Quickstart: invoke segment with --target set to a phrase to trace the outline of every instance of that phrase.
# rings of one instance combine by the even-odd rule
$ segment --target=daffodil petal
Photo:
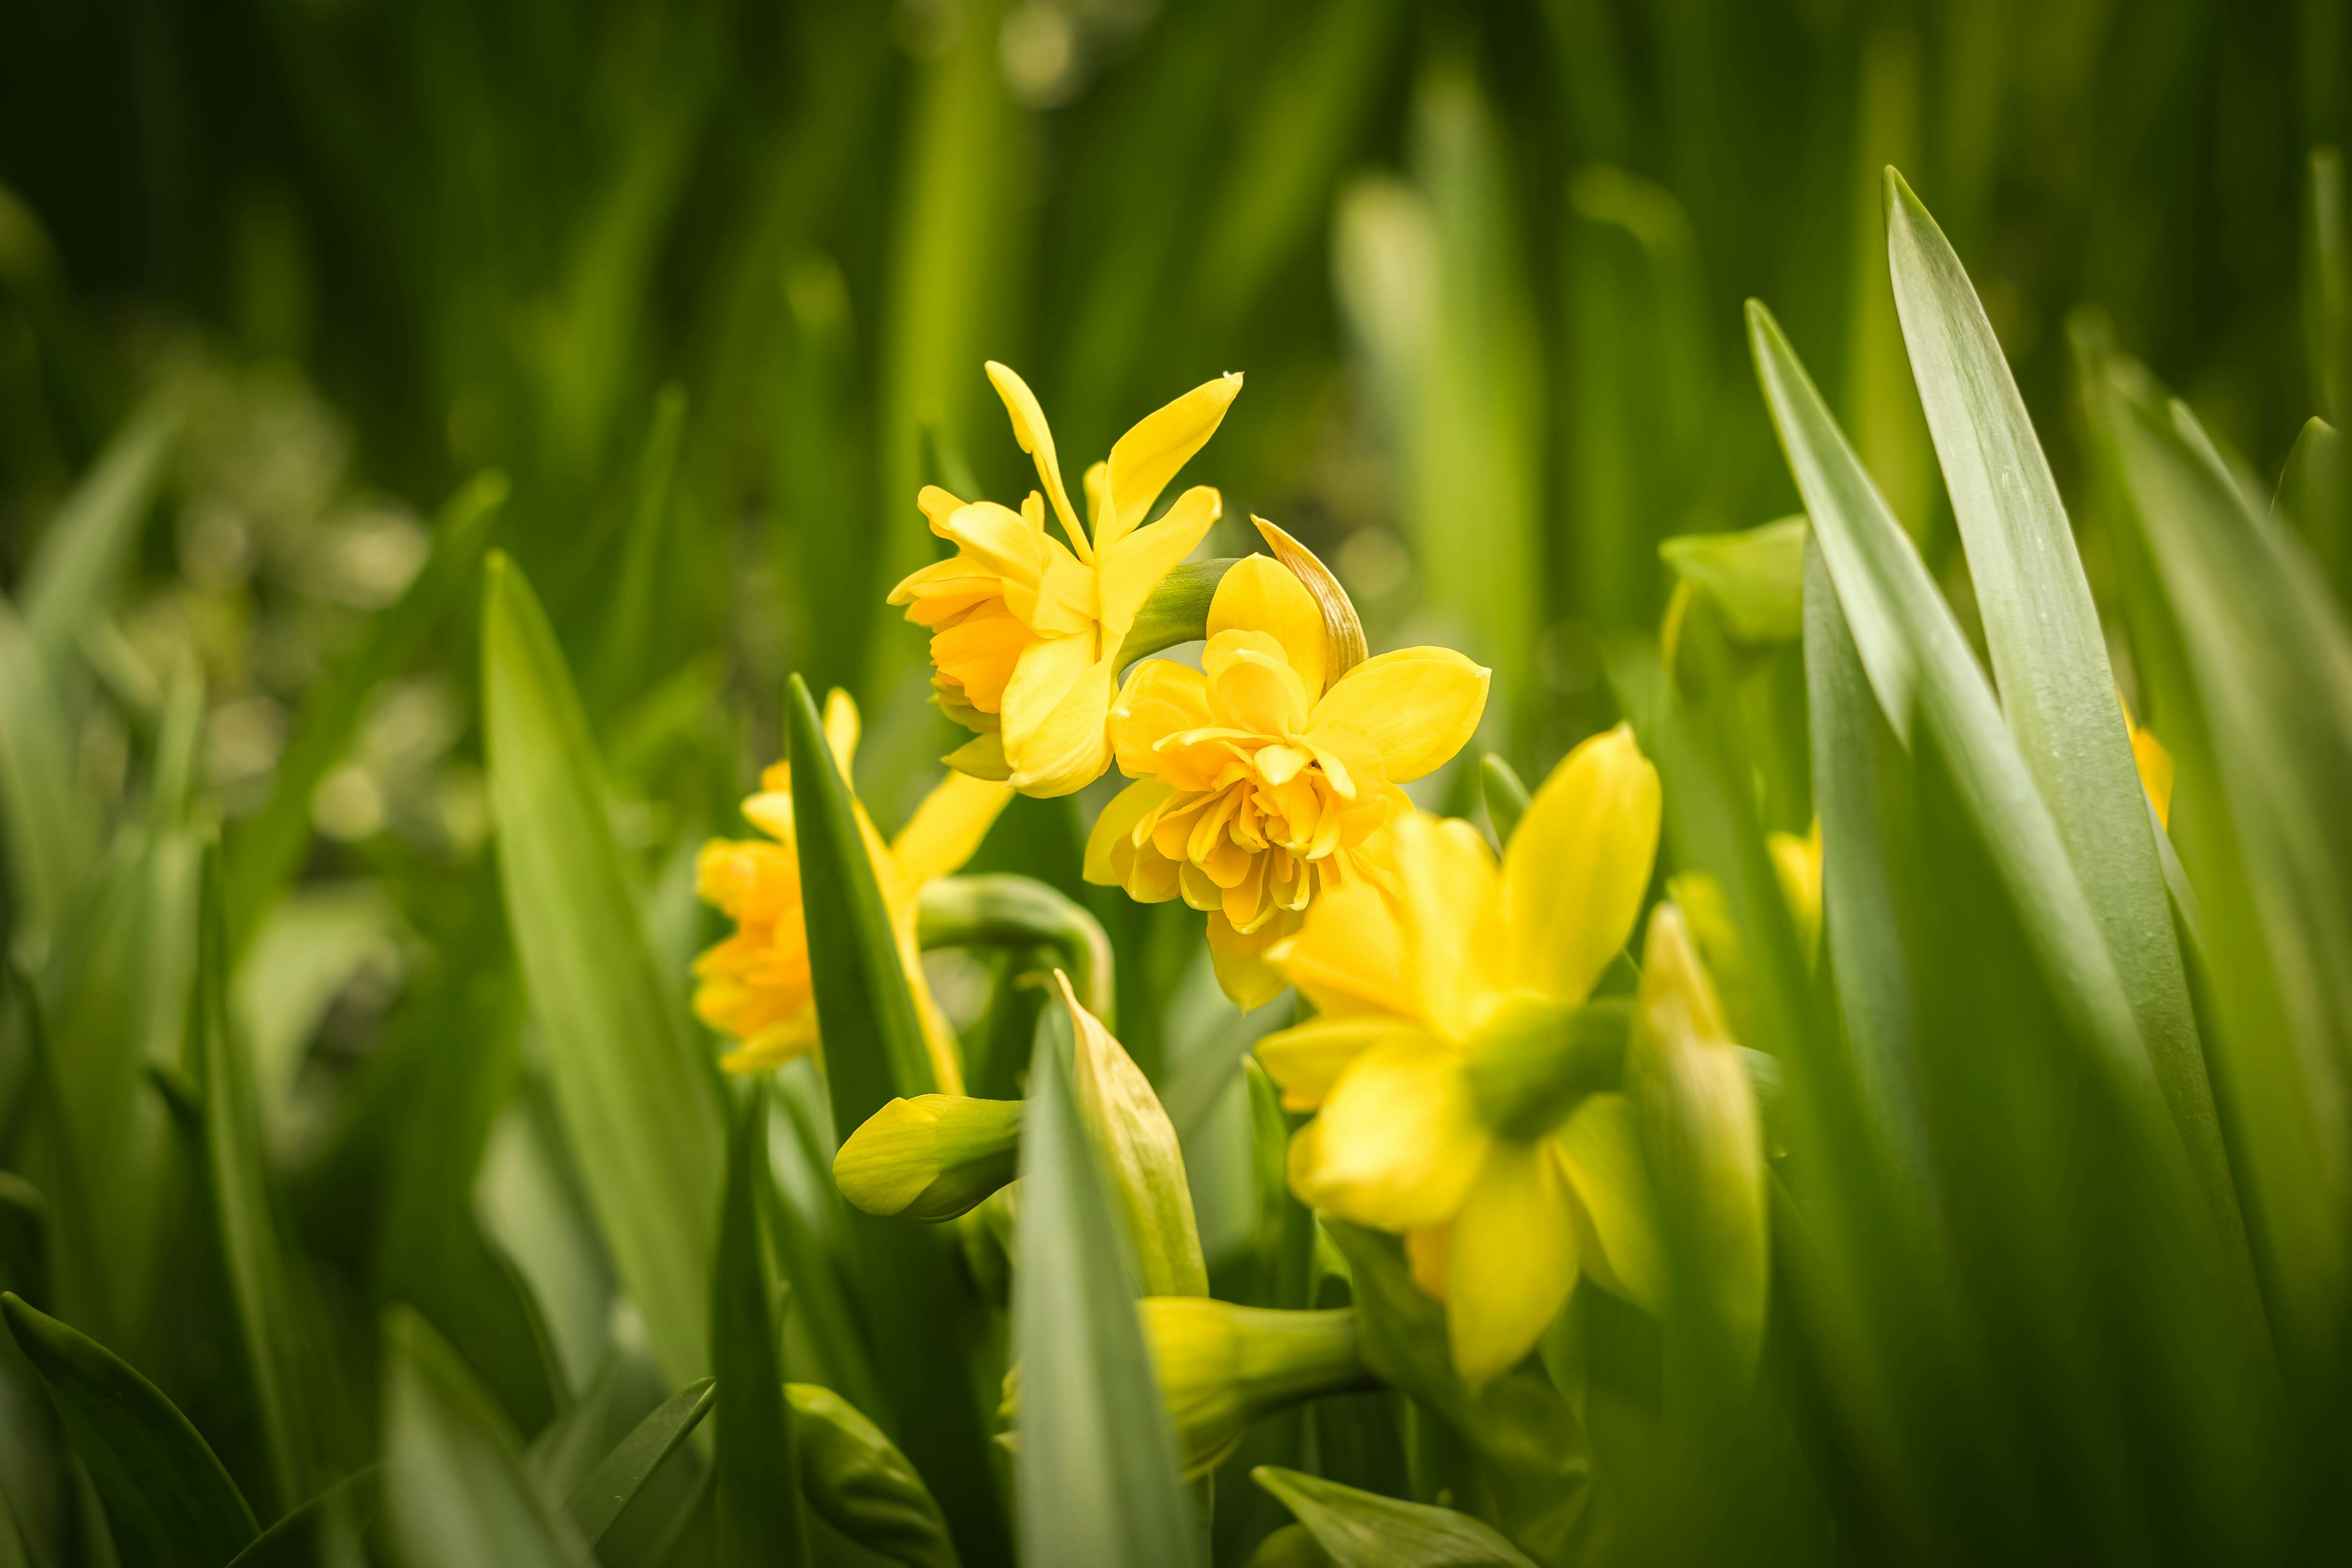
[[[848,777],[861,733],[861,720],[855,701],[845,690],[836,688],[828,692],[823,714],[823,725],[828,747],[845,778]]]
[[[1017,441],[1024,452],[1033,456],[1047,495],[1070,538],[1071,544],[1082,560],[1092,561],[1094,551],[1073,510],[1061,474],[1050,428],[1033,392],[1020,376],[1005,365],[992,361],[986,363],[985,371],[1006,407]]]
[[[1217,716],[1237,728],[1256,735],[1283,736],[1295,733],[1307,714],[1309,700],[1303,683],[1278,654],[1270,655],[1253,648],[1241,648],[1220,659],[1207,676],[1211,700]]]
[[[1486,948],[1492,934],[1486,918],[1495,900],[1496,874],[1483,838],[1468,824],[1456,819],[1437,819],[1417,812],[1403,815],[1393,825],[1401,890],[1400,911],[1416,1013],[1441,1034],[1454,1040],[1466,1039],[1480,1021],[1482,999],[1494,993]]]
[[[1448,1239],[1446,1309],[1449,1339],[1456,1373],[1475,1389],[1523,1360],[1564,1303],[1579,1277],[1572,1205],[1562,1174],[1543,1147],[1534,1144],[1499,1142],[1491,1152],[1454,1219]]]
[[[999,715],[1006,754],[1017,772],[1022,765],[1022,755],[1030,740],[1090,672],[1095,662],[1091,637],[1078,636],[1039,640],[1024,649],[1004,690]]]
[[[1266,1005],[1279,995],[1288,984],[1285,976],[1265,960],[1264,953],[1281,934],[1270,925],[1247,935],[1235,931],[1220,910],[1210,914],[1207,935],[1213,972],[1224,994],[1244,1012]]]
[[[921,801],[892,845],[892,853],[902,879],[916,885],[954,872],[971,858],[1013,795],[1009,786],[952,772]]]
[[[1169,572],[1189,554],[1222,513],[1220,494],[1210,487],[1194,487],[1185,491],[1164,516],[1149,526],[1100,544],[1098,594],[1106,645],[1115,647],[1127,634],[1141,606]]]
[[[1622,725],[1577,746],[1538,791],[1513,836],[1503,867],[1504,900],[1514,943],[1513,967],[1519,984],[1571,1005],[1583,1001],[1602,971],[1630,937],[1654,867],[1662,806],[1657,771],[1639,751],[1629,727]]]
[[[1017,740],[1013,736],[1013,689],[1008,686],[1005,711],[1005,753],[1013,769],[1010,782],[1020,793],[1048,798],[1075,793],[1102,775],[1111,762],[1108,722],[1115,660],[1106,659],[1080,668],[1059,700]]]
[[[1341,1072],[1366,1051],[1410,1037],[1415,1026],[1381,1015],[1321,1016],[1261,1038],[1255,1048],[1259,1061],[1283,1092],[1284,1108],[1295,1111],[1313,1110],[1320,1105]]]
[[[1327,889],[1308,909],[1302,930],[1269,957],[1326,1012],[1376,1011],[1403,1017],[1418,1016],[1418,1000],[1406,984],[1404,942],[1395,912],[1375,889],[1362,882]]]
[[[1011,779],[1011,767],[1005,758],[1001,732],[993,731],[978,735],[941,759],[960,773],[978,779],[1000,783]]]
[[[1118,886],[1122,879],[1113,861],[1113,851],[1119,843],[1130,841],[1134,829],[1143,817],[1167,800],[1171,791],[1158,779],[1145,778],[1128,785],[1104,807],[1090,833],[1085,853],[1083,874],[1087,882],[1106,886]]]
[[[1355,730],[1371,741],[1381,755],[1388,782],[1402,784],[1425,775],[1453,757],[1475,732],[1484,710],[1492,673],[1454,650],[1426,646],[1401,650],[1365,660],[1337,679],[1316,705],[1308,724],[1309,733],[1327,724]]]
[[[1211,719],[1206,677],[1199,670],[1168,658],[1139,661],[1129,675],[1112,709],[1111,735],[1119,767],[1131,777],[1150,777],[1160,770],[1154,749],[1167,736],[1208,726]]]
[[[1549,1141],[1578,1202],[1579,1230],[1588,1241],[1584,1264],[1600,1285],[1656,1314],[1664,1307],[1666,1275],[1653,1191],[1641,1152],[1634,1105],[1626,1095],[1612,1092],[1588,1096]]]
[[[1232,630],[1248,630],[1270,635],[1279,644],[1311,700],[1320,696],[1327,678],[1328,636],[1323,616],[1309,592],[1291,572],[1269,556],[1251,554],[1229,568],[1213,597],[1205,626],[1210,637]]]
[[[1456,1051],[1432,1037],[1418,1033],[1364,1052],[1340,1074],[1322,1105],[1315,1160],[1304,1169],[1294,1150],[1292,1184],[1307,1203],[1360,1223],[1403,1232],[1452,1218],[1477,1175],[1493,1140],[1477,1117]]]
[[[1139,421],[1113,445],[1108,465],[1108,487],[1113,506],[1103,520],[1104,537],[1096,541],[1100,547],[1135,529],[1162,489],[1212,437],[1244,384],[1240,374],[1229,374],[1194,388]]]

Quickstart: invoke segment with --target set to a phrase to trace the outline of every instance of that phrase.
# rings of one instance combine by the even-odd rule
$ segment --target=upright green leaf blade
[[[1898,311],[1969,562],[2005,719],[2069,858],[2192,1161],[2223,1224],[2235,1225],[2235,1200],[2171,921],[2163,871],[2098,617],[2056,485],[1991,326],[1951,245],[1899,174],[1886,171],[1888,242]]]
[[[87,797],[78,785],[72,737],[55,689],[52,666],[15,609],[0,597],[0,830],[5,830],[11,898],[22,924],[40,931],[54,931],[64,915],[69,900],[87,876],[96,854],[97,826]]]
[[[707,1294],[720,1182],[721,1119],[712,1076],[689,1038],[678,990],[658,972],[608,815],[602,774],[582,709],[551,629],[520,572],[499,554],[491,558],[485,597],[484,677],[489,785],[509,921],[535,1015],[546,1035],[551,1087],[623,1282],[645,1316],[656,1356],[670,1379],[682,1385],[709,1369]]]
[[[408,1568],[579,1568],[589,1553],[570,1521],[538,1494],[522,1466],[517,1444],[499,1414],[457,1357],[422,1319],[404,1308],[394,1308],[386,1319],[387,1357],[383,1458],[383,1511],[396,1558]]]
[[[891,1099],[932,1092],[938,1088],[853,796],[826,743],[820,718],[804,682],[795,674],[789,682],[786,712],[795,828],[812,974],[835,1128],[854,1131]],[[938,1496],[966,1561],[978,1564],[1006,1560],[1004,1521],[967,1373],[954,1338],[979,1307],[944,1235],[852,1212],[845,1216],[861,1276],[858,1279],[895,1435]]]
[[[214,1452],[179,1410],[137,1371],[77,1331],[32,1309],[13,1293],[0,1294],[0,1309],[19,1348],[40,1374],[106,1510],[108,1521],[125,1562],[171,1568],[219,1568],[254,1539],[257,1529],[252,1511]]]
[[[53,665],[67,656],[74,637],[88,626],[125,560],[149,511],[181,421],[175,407],[156,400],[134,414],[114,436],[53,517],[26,572],[23,596],[26,625],[35,644]]]
[[[1295,1470],[1262,1465],[1252,1471],[1252,1479],[1287,1507],[1339,1568],[1535,1568],[1533,1562],[1488,1524],[1456,1510],[1388,1498]]]
[[[313,1568],[316,1564],[351,1560],[331,1555],[341,1542],[347,1551],[356,1551],[359,1536],[376,1510],[379,1474],[373,1466],[334,1485],[277,1521],[229,1562],[226,1568]]]
[[[718,1508],[723,1561],[753,1568],[805,1563],[809,1545],[801,1504],[793,1430],[786,1408],[772,1291],[761,1238],[759,1186],[766,1181],[767,1105],[762,1087],[755,1083],[739,1109],[732,1131],[712,1295],[712,1353],[716,1376],[715,1450]]]
[[[565,1505],[571,1517],[592,1546],[600,1541],[649,1479],[710,1411],[716,1400],[715,1380],[703,1379],[673,1394],[641,1421],[572,1493]]]
[[[1023,1142],[1023,1200],[1012,1310],[1019,1382],[1017,1494],[1025,1568],[1058,1568],[1116,1563],[1137,1568],[1195,1568],[1204,1561],[1197,1520],[1180,1481],[1177,1445],[1135,1308],[1131,1252],[1076,1103],[1056,1028],[1047,1021],[1037,1031]]]

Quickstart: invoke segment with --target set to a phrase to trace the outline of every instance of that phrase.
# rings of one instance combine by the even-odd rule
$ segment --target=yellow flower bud
[[[843,1143],[833,1166],[837,1187],[853,1205],[871,1215],[929,1222],[956,1219],[1015,1178],[1023,1103],[928,1094],[888,1101]]]
[[[1181,1152],[1173,1126],[1151,1085],[1117,1039],[1076,999],[1066,973],[1055,973],[1073,1025],[1076,1099],[1096,1137],[1130,1237],[1147,1294],[1206,1296],[1207,1275]]]
[[[1375,1384],[1360,1358],[1354,1310],[1292,1311],[1248,1308],[1200,1297],[1149,1297],[1138,1304],[1164,1397],[1179,1434],[1187,1479],[1208,1474],[1234,1451],[1252,1421],[1301,1401]]]

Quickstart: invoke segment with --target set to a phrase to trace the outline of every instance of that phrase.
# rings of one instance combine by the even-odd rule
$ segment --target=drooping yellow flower
[[[1201,670],[1164,658],[1139,663],[1112,708],[1110,731],[1119,768],[1135,781],[1106,807],[1089,837],[1085,875],[1146,902],[1179,898],[1208,914],[1211,952],[1224,992],[1245,1008],[1271,1000],[1285,982],[1263,959],[1275,942],[1294,931],[1315,896],[1366,879],[1386,880],[1390,822],[1412,808],[1398,784],[1423,776],[1449,760],[1473,734],[1483,710],[1491,672],[1449,648],[1415,647],[1331,670],[1324,615],[1297,577],[1267,556],[1248,556],[1230,569],[1212,600]]]
[[[1066,490],[1050,430],[1034,394],[1013,370],[991,361],[986,371],[1007,407],[1019,445],[1034,458],[1045,492],[1031,491],[1019,513],[990,501],[967,502],[933,485],[917,499],[934,532],[958,545],[957,555],[909,574],[887,598],[931,633],[935,696],[942,710],[979,735],[947,759],[959,770],[1040,797],[1071,794],[1102,775],[1111,756],[1104,725],[1116,683],[1118,653],[1138,613],[1161,579],[1191,552],[1221,513],[1221,498],[1210,486],[1188,489],[1156,522],[1143,520],[1167,484],[1213,434],[1243,382],[1236,373],[1198,386],[1136,424],[1084,476],[1092,529],[1081,528]],[[1045,531],[1048,502],[1067,538],[1066,545]]]
[[[708,1025],[740,1042],[720,1064],[731,1072],[762,1071],[818,1048],[819,1041],[804,924],[788,763],[765,770],[761,792],[744,800],[743,816],[769,837],[751,841],[711,840],[697,859],[698,893],[738,922],[737,932],[704,952],[696,961],[695,1011]],[[941,1092],[960,1094],[961,1080],[954,1033],[931,998],[921,967],[916,931],[922,886],[958,868],[969,858],[1012,795],[1007,786],[952,773],[923,800],[896,839],[886,844],[859,805],[856,813],[891,922]],[[853,700],[837,689],[827,697],[824,719],[827,742],[845,778],[857,742],[860,721]]]
[[[1661,816],[1658,777],[1623,726],[1577,747],[1535,795],[1497,870],[1484,841],[1468,824],[1411,814],[1395,823],[1396,897],[1360,885],[1327,894],[1270,958],[1319,1008],[1322,1016],[1262,1040],[1257,1052],[1293,1110],[1319,1110],[1290,1144],[1290,1182],[1309,1205],[1356,1222],[1404,1234],[1415,1279],[1445,1302],[1454,1367],[1475,1385],[1507,1371],[1528,1352],[1584,1272],[1603,1287],[1654,1310],[1663,1288],[1663,1268],[1632,1102],[1620,1091],[1589,1092],[1560,1049],[1570,1017],[1629,938],[1652,871]]]

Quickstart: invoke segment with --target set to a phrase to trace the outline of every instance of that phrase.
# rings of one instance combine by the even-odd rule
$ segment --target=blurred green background
[[[887,830],[920,795],[956,733],[929,709],[919,641],[880,600],[934,549],[912,502],[926,479],[1013,503],[1032,482],[980,365],[1003,359],[1036,387],[1073,475],[1150,407],[1224,370],[1247,388],[1188,477],[1224,490],[1216,555],[1249,549],[1248,514],[1272,518],[1337,567],[1380,645],[1442,640],[1496,668],[1484,743],[1531,777],[1612,718],[1603,637],[1655,625],[1667,599],[1660,539],[1757,525],[1798,509],[1743,348],[1740,300],[1768,300],[1963,615],[1970,599],[1887,285],[1880,169],[1899,164],[1967,261],[2071,500],[2083,491],[2064,321],[2087,304],[2260,475],[2274,475],[2314,405],[2301,289],[2307,151],[2343,139],[2352,40],[2339,4],[2068,0],[1407,4],[1402,0],[854,0],[792,5],[601,0],[16,0],[0,10],[0,575],[59,665],[83,840],[54,854],[128,890],[65,908],[13,844],[9,938],[65,1038],[121,1040],[123,1072],[63,1109],[99,1140],[88,1247],[119,1272],[64,1285],[77,1323],[157,1377],[250,1485],[262,1452],[251,1411],[216,1390],[218,1290],[157,1291],[216,1268],[163,1167],[194,958],[195,843],[217,814],[261,1122],[332,1323],[362,1346],[386,1298],[419,1300],[529,1432],[557,1391],[497,1354],[514,1300],[478,1279],[519,1268],[572,1386],[604,1363],[614,1286],[533,1051],[487,840],[473,567],[488,528],[544,599],[622,800],[615,819],[682,1009],[689,955],[718,931],[692,897],[692,856],[780,749],[786,675],[852,689],[866,710],[857,785]],[[1235,1020],[1204,981],[1197,918],[1078,884],[1079,804],[1017,802],[974,868],[1029,870],[1087,900],[1118,945],[1122,1035],[1185,1132],[1213,1265],[1255,1224]],[[108,483],[131,500],[130,586],[69,623],[43,623],[37,552]],[[23,1387],[1,1384],[0,1482],[16,1499],[63,1495],[21,1443]],[[34,1049],[12,1015],[0,1058],[8,1138],[26,1116]],[[1768,826],[1804,829],[1802,778],[1763,802]],[[1475,808],[1467,768],[1433,781],[1426,804]],[[779,1180],[814,1192],[824,1172],[780,1153]]]

